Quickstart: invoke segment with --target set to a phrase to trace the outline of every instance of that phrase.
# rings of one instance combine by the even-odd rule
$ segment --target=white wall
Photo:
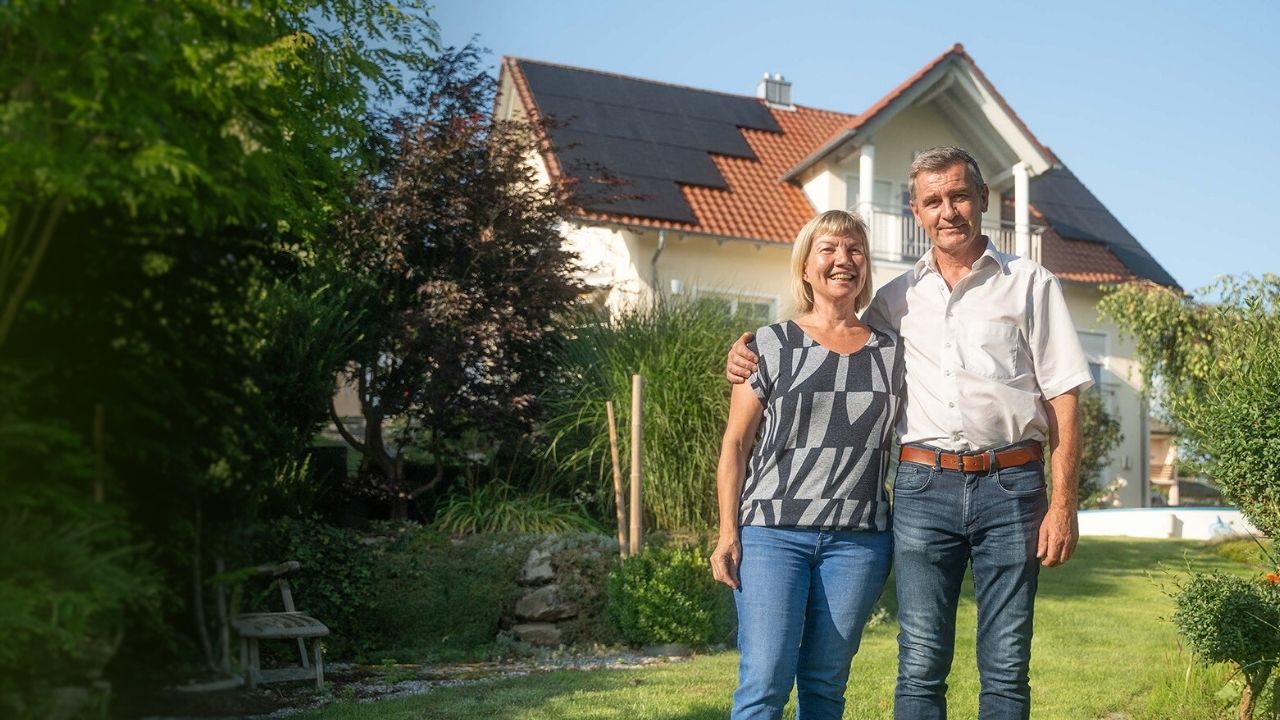
[[[1175,508],[1118,509],[1083,511],[1079,513],[1079,528],[1081,536],[1115,536],[1194,539],[1209,539],[1218,534],[1243,535],[1251,534],[1259,535],[1259,531],[1234,508]]]

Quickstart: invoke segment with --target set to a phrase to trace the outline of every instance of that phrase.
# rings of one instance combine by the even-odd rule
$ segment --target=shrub
[[[723,380],[724,357],[728,347],[743,330],[755,330],[755,323],[729,317],[723,308],[709,304],[668,301],[653,307],[636,308],[611,318],[592,314],[579,315],[557,355],[564,374],[543,396],[550,439],[549,465],[557,478],[569,478],[596,497],[603,516],[612,517],[613,492],[605,401],[614,401],[619,429],[620,458],[629,458],[630,393],[632,373],[639,373],[645,381],[643,461],[646,522],[649,527],[670,531],[700,533],[717,522],[714,485],[720,441],[728,409],[729,386]]]
[[[626,642],[633,644],[680,643],[700,646],[725,641],[734,628],[730,591],[712,579],[704,553],[692,546],[650,547],[624,561],[609,575],[607,614]]]
[[[558,533],[599,530],[598,525],[588,517],[578,503],[562,498],[554,498],[547,494],[521,493],[501,481],[469,486],[463,491],[452,495],[437,512],[434,527],[439,531],[459,535],[482,533]]]
[[[378,639],[369,626],[368,617],[374,607],[374,589],[385,544],[365,538],[353,530],[331,526],[314,519],[284,518],[262,527],[254,534],[258,537],[251,545],[256,556],[242,558],[242,565],[252,565],[289,560],[297,560],[302,568],[290,579],[296,606],[325,623],[332,632],[325,642],[327,651],[336,658],[357,656],[376,647]],[[241,611],[281,611],[280,596],[274,585],[266,586],[249,581],[246,605]]]
[[[1245,689],[1241,698],[1240,718],[1252,717],[1253,709],[1280,657],[1280,587],[1268,580],[1253,580],[1219,574],[1196,574],[1181,590],[1176,599],[1176,609],[1173,620],[1180,635],[1188,641],[1201,660],[1207,662],[1229,662],[1238,667],[1245,679]]]
[[[522,562],[540,537],[520,534],[476,535],[453,541],[433,529],[404,525],[384,554],[375,582],[373,608],[365,623],[378,642],[378,658],[391,657],[403,662],[483,659],[499,632],[501,618],[510,613],[521,592],[517,579]]]

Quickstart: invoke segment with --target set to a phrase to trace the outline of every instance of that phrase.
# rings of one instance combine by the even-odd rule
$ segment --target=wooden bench
[[[260,684],[314,678],[318,689],[324,686],[322,650],[320,640],[331,632],[322,622],[295,609],[288,574],[300,570],[300,563],[292,560],[280,564],[259,566],[255,571],[258,576],[271,577],[280,590],[285,612],[241,613],[231,618],[231,624],[240,637],[240,661],[248,687],[252,689]],[[258,643],[263,640],[296,640],[301,658],[301,665],[283,668],[262,669]],[[306,640],[311,640],[313,662],[309,661]]]

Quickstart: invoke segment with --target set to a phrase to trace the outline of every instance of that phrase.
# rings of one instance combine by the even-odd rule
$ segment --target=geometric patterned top
[[[899,398],[902,361],[901,345],[894,334],[874,328],[864,348],[849,354],[834,353],[812,339],[794,322],[788,321],[759,328],[749,348],[759,357],[758,368],[748,382],[764,407],[760,433],[753,447],[742,494],[739,525],[881,531],[891,527],[885,483]]]

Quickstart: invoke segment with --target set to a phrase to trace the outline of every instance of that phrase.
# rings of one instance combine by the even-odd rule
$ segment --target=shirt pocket
[[[966,370],[977,375],[998,380],[1006,380],[1014,378],[1017,374],[1020,339],[1020,332],[1018,326],[1001,323],[975,321],[967,324],[967,332],[965,341],[959,344],[963,352],[962,362]]]

